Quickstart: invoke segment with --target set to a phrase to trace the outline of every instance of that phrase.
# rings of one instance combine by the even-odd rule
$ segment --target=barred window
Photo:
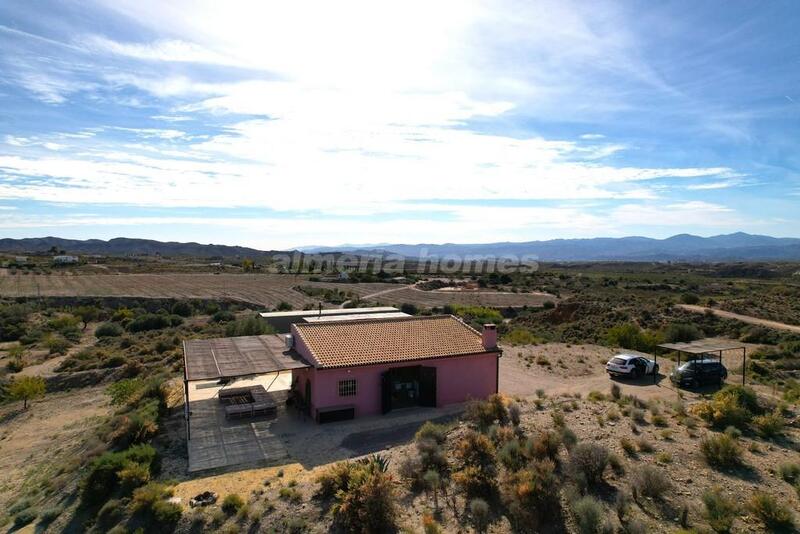
[[[356,396],[356,379],[346,379],[338,382],[338,386],[339,396],[345,397],[348,396]]]

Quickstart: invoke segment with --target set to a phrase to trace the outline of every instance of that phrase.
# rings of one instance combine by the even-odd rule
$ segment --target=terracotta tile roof
[[[293,325],[297,333],[308,348],[315,365],[322,368],[342,367],[421,360],[433,358],[473,354],[487,352],[482,343],[481,334],[451,315],[348,321]]]

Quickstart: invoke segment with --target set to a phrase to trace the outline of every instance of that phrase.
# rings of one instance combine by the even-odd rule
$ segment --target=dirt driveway
[[[624,394],[634,395],[644,400],[655,399],[673,399],[679,394],[668,378],[674,364],[666,358],[658,358],[660,372],[655,384],[651,375],[634,381],[626,379],[611,379],[605,371],[605,364],[618,350],[596,345],[576,345],[555,343],[531,346],[504,347],[504,354],[500,361],[500,392],[512,396],[528,397],[536,395],[536,391],[541,389],[550,397],[566,394],[580,393],[585,396],[591,391],[608,392],[613,383],[619,384]],[[701,393],[713,392],[715,388],[705,388],[696,392],[680,389],[683,399],[689,401],[699,399]],[[728,382],[739,383],[740,376],[730,374]],[[729,370],[733,369],[734,361],[723,360]],[[637,353],[625,349],[624,353]],[[642,353],[646,358],[653,356]]]
[[[696,305],[681,304],[675,305],[685,310],[697,313],[705,313],[709,312],[719,317],[723,318],[732,319],[747,323],[775,329],[788,331],[796,333],[800,333],[800,326],[788,324],[761,318],[739,314],[733,312]]]

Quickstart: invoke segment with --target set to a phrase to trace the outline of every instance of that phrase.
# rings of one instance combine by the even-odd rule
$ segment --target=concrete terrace
[[[188,442],[188,470],[189,474],[212,473],[297,462],[307,468],[374,452],[408,441],[424,421],[454,419],[462,412],[463,405],[455,405],[444,408],[414,408],[394,411],[386,415],[361,418],[342,422],[320,425],[293,409],[285,406],[286,390],[275,391],[276,387],[286,386],[286,374],[275,380],[274,376],[260,377],[245,381],[236,381],[235,386],[262,384],[266,387],[272,383],[272,394],[279,406],[276,417],[231,421],[226,419],[217,396],[220,387],[208,385],[192,392],[190,405],[192,411],[191,438]]]

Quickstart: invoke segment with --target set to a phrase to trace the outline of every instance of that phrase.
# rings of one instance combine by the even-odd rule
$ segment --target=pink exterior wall
[[[307,368],[293,371],[293,382],[297,379],[297,389],[304,396],[306,379],[310,379],[312,391],[311,405],[311,415],[315,415],[317,409],[338,406],[355,405],[356,417],[381,414],[381,374],[391,368],[422,366],[437,368],[437,407],[463,402],[472,398],[485,398],[497,391],[498,352],[488,352],[474,355],[404,362],[392,364],[382,364],[345,368],[327,369]],[[355,396],[342,397],[338,396],[338,382],[347,379],[357,379],[357,392]],[[292,325],[292,332],[294,336],[295,350],[313,365],[314,361],[307,347]]]
[[[388,365],[376,365],[336,369],[310,369],[294,371],[293,375],[299,378],[298,386],[301,393],[304,391],[306,378],[310,378],[312,385],[312,415],[319,408],[347,405],[355,405],[357,417],[381,414],[381,374],[391,368],[421,365],[437,368],[437,407],[462,402],[472,398],[484,398],[496,392],[497,380],[497,353],[486,353],[477,355],[418,361]],[[357,392],[356,396],[342,397],[338,396],[338,381],[347,379],[357,379]]]

